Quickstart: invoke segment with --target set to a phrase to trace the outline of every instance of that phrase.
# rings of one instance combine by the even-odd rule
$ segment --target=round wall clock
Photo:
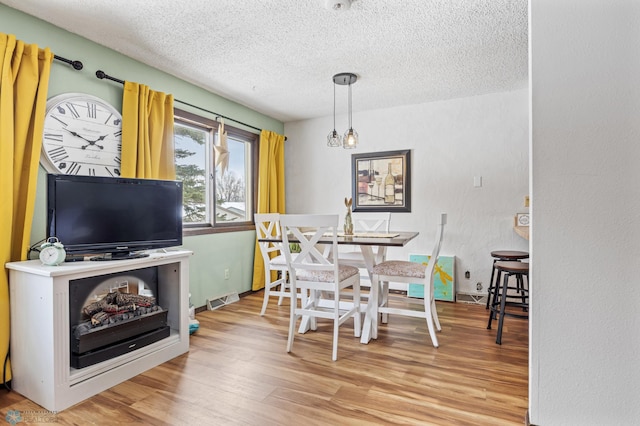
[[[65,174],[120,177],[122,118],[118,110],[107,102],[95,96],[79,93],[68,93],[55,96],[47,101],[42,150],[42,164],[49,173]]]

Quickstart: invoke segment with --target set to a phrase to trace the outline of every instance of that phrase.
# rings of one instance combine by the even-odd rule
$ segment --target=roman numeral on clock
[[[68,125],[67,123],[63,121],[59,118],[53,115],[50,116],[50,117],[56,120],[62,124],[62,125],[66,127]]]
[[[122,133],[122,130],[118,130],[120,131],[117,131],[114,133],[114,137],[121,137]]]
[[[47,151],[47,153],[50,159],[54,162],[58,162],[68,158],[68,155],[65,148],[63,147],[57,147]]]
[[[81,167],[82,166],[75,162],[71,164],[67,172],[67,174],[73,174],[77,175],[80,171]]]
[[[87,113],[89,118],[91,118],[95,119],[96,118],[97,108],[96,110],[96,105],[92,103],[87,103]]]
[[[105,169],[110,176],[115,177],[120,176],[120,170],[116,168],[112,168],[105,166]]]
[[[44,136],[44,138],[53,142],[63,142],[63,136],[62,134],[50,133],[45,133]]]
[[[73,116],[74,118],[78,118],[79,117],[79,113],[77,111],[75,107],[72,103],[66,103],[66,105],[69,111]]]

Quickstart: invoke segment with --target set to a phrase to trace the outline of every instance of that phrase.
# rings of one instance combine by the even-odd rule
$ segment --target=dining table
[[[384,232],[356,232],[351,235],[347,235],[343,233],[339,232],[337,236],[337,241],[338,245],[349,245],[358,246],[363,256],[364,261],[369,277],[373,284],[373,267],[386,259],[386,252],[389,247],[403,247],[419,235],[419,232],[412,231]],[[373,320],[373,308],[372,303],[378,303],[378,301],[368,301],[362,328],[361,339],[361,343],[365,344],[369,343],[373,335],[372,326],[378,322]],[[259,239],[260,242],[282,242],[281,236],[273,236]],[[331,244],[332,240],[331,235],[326,235],[318,241],[319,244],[326,243]],[[305,332],[308,328],[308,323],[303,320],[300,327],[300,332]],[[295,238],[289,238],[289,242],[295,242]]]

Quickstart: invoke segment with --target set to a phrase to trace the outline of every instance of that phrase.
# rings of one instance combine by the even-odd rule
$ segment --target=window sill
[[[249,223],[247,224],[228,226],[210,227],[212,226],[194,227],[183,227],[183,237],[187,237],[200,235],[215,234],[234,232],[251,231],[255,230],[255,225]]]

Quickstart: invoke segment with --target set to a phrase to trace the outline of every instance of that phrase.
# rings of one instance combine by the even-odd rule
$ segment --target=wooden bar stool
[[[499,261],[494,264],[495,271],[497,271],[496,286],[493,292],[493,296],[490,307],[489,319],[487,329],[491,329],[492,320],[497,316],[499,322],[496,343],[501,345],[501,340],[504,318],[505,316],[509,316],[523,318],[528,318],[529,282],[528,283],[529,263],[517,261]],[[516,280],[516,286],[508,286],[510,276],[514,276]],[[523,313],[519,313],[514,310],[507,311],[507,307],[522,308]],[[508,294],[509,290],[516,290],[515,294]],[[501,287],[499,284],[501,277],[503,281]],[[526,276],[526,287],[524,281]]]
[[[495,263],[499,261],[518,261],[529,258],[529,253],[522,251],[501,250],[491,251],[491,255],[493,258],[493,264],[491,276],[489,285],[488,290],[486,308],[489,308],[492,295],[495,290],[497,286],[494,280],[495,274]]]

